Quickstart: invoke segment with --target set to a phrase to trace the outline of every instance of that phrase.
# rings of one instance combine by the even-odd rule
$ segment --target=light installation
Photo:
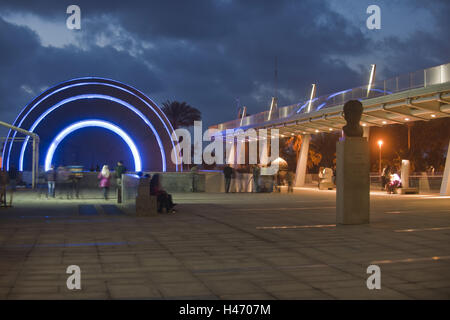
[[[136,108],[128,103],[120,99],[111,96],[98,94],[85,94],[68,98],[61,101],[51,107],[44,112],[33,124],[28,131],[33,132],[42,120],[49,114],[58,108],[67,103],[75,101],[82,99],[103,99],[112,101],[120,104],[126,107],[136,113],[151,129],[157,140],[160,149],[162,160],[162,165],[163,171],[166,171],[166,161],[164,148],[161,140],[156,130],[149,120]],[[22,146],[20,154],[19,163],[19,170],[23,171],[24,156],[27,145],[29,138],[26,138]]]
[[[120,136],[123,139],[130,149],[132,153],[134,161],[135,171],[136,172],[142,171],[142,166],[140,154],[135,144],[128,134],[119,127],[114,124],[102,120],[94,119],[85,120],[74,123],[61,131],[54,139],[51,143],[46,154],[45,161],[45,170],[47,171],[50,169],[55,151],[62,140],[75,131],[83,128],[92,127],[99,127],[104,128],[113,132]]]
[[[137,98],[153,111],[160,120],[169,136],[171,137],[174,132],[172,127],[166,117],[169,128],[164,120],[154,107],[137,94],[121,86],[109,83],[99,82],[99,80],[114,81],[109,79],[96,77],[84,77],[60,83],[62,84],[72,82],[72,81],[83,80],[83,82],[67,85],[52,91],[35,103],[30,108],[17,125],[17,121],[24,112],[26,107],[19,113],[14,122],[19,128],[31,112],[42,102],[53,95],[64,90],[79,86],[94,85],[98,85],[105,86],[121,90],[132,95]],[[125,106],[139,115],[153,131],[157,140],[162,153],[163,165],[163,171],[166,171],[166,160],[164,150],[159,136],[150,122],[138,109],[123,101],[114,97],[103,95],[105,97],[109,97],[109,100],[117,102],[122,101],[121,105]],[[6,159],[6,164],[7,170],[9,170],[10,154],[11,154],[12,144],[16,136],[17,132],[9,130],[8,137],[12,132],[12,137],[8,152]],[[19,169],[23,171],[23,162],[24,152],[29,139],[26,139],[22,147],[19,162]],[[170,139],[173,148],[176,149],[174,139]],[[6,148],[3,149],[2,159],[5,159],[5,154]],[[176,167],[176,171],[178,171],[178,161],[175,162]],[[143,95],[140,91],[135,88],[127,86],[135,90]],[[45,112],[46,115],[55,109],[50,108],[50,112]],[[119,82],[113,81],[119,84],[126,85]],[[45,117],[41,116],[39,122]],[[177,152],[175,152],[175,157],[178,157]],[[38,125],[33,124],[34,128]],[[147,96],[146,98],[151,101]]]

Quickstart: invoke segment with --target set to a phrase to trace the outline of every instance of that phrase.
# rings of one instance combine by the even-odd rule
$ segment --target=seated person
[[[388,184],[387,185],[387,191],[389,194],[392,193],[396,193],[397,189],[402,187],[401,182],[401,180],[399,176],[394,169],[392,173],[390,175],[390,180]]]
[[[159,174],[154,174],[150,182],[150,195],[154,195],[157,196],[158,210],[159,213],[162,213],[162,209],[165,208],[167,213],[174,213],[176,212],[173,208],[175,205],[172,200],[172,196],[162,189],[161,185],[160,176]]]

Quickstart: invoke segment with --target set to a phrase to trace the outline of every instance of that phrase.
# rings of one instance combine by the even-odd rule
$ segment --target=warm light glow
[[[361,125],[364,127],[368,126],[364,123]]]
[[[409,121],[410,119],[409,118],[405,118],[405,121]]]
[[[387,121],[382,121],[383,124],[387,124]]]
[[[314,131],[317,133],[320,131],[317,129]]]
[[[330,128],[329,127],[329,131],[332,131],[334,129]]]
[[[432,114],[431,117],[434,118],[437,116],[434,114]]]
[[[380,140],[377,142],[380,148],[381,148],[382,144],[383,146],[383,142],[384,141]]]

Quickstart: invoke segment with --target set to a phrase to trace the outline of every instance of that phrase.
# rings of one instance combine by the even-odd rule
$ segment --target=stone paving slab
[[[303,189],[293,194],[175,194],[174,199],[179,205],[177,214],[148,217],[108,214],[130,212],[130,208],[118,206],[112,201],[84,200],[37,200],[30,197],[24,198],[18,193],[15,207],[0,211],[0,299],[300,299],[450,299],[450,198],[432,198],[426,195],[373,195],[371,201],[371,225],[345,226],[335,224],[335,193]],[[68,290],[66,268],[70,265],[77,265],[81,267],[82,290]],[[369,290],[365,284],[368,276],[366,269],[371,264],[378,264],[381,269],[381,290]],[[92,215],[80,214],[80,207],[89,209]]]

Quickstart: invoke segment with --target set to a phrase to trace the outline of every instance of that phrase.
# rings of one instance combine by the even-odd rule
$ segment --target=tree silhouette
[[[163,102],[163,106],[162,110],[166,115],[168,119],[171,123],[174,130],[178,128],[185,127],[189,127],[193,125],[195,121],[201,120],[201,112],[197,109],[189,105],[185,102],[172,101]]]

